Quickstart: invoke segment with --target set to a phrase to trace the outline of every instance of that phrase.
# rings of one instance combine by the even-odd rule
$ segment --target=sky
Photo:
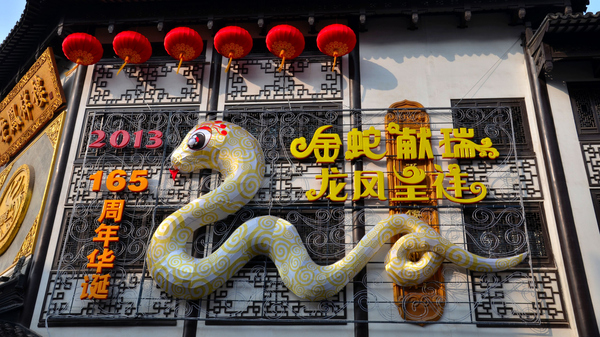
[[[25,7],[26,0],[0,0],[0,5],[2,9],[0,11],[0,43],[3,41],[19,19]],[[596,13],[596,12],[600,11],[600,0],[589,0],[590,4],[588,7],[588,12]]]

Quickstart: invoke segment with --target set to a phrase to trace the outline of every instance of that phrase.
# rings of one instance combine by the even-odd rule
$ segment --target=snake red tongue
[[[250,219],[236,229],[223,244],[208,257],[194,258],[188,254],[187,243],[196,229],[222,219],[236,212],[253,199],[261,186],[265,170],[265,159],[259,143],[247,130],[228,122],[203,122],[191,130],[173,154],[171,174],[175,178],[179,167],[184,173],[209,168],[217,170],[225,177],[220,185],[171,214],[157,228],[148,247],[146,258],[153,280],[166,292],[176,297],[187,299],[196,299],[206,296],[225,284],[232,277],[254,256],[259,254],[268,256],[275,264],[285,286],[301,298],[313,301],[325,299],[341,291],[378,251],[382,246],[387,246],[391,235],[403,234],[387,255],[385,268],[390,279],[400,286],[413,286],[426,281],[447,259],[462,267],[479,271],[501,271],[519,264],[525,258],[526,254],[500,259],[490,259],[475,255],[450,242],[421,220],[405,214],[393,215],[377,223],[343,259],[328,266],[317,265],[310,257],[295,226],[283,219],[272,216],[263,216]],[[412,262],[408,255],[413,252],[423,252],[419,262]],[[204,142],[188,141],[197,133],[203,133]]]
[[[176,177],[179,171],[179,169],[173,168],[169,169],[170,172],[173,180],[175,181],[176,179]]]

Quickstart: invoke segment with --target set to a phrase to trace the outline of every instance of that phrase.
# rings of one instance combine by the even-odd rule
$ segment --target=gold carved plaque
[[[52,49],[48,48],[37,60],[0,104],[0,166],[6,164],[10,158],[26,145],[51,119],[56,111],[66,102],[56,65]]]
[[[0,255],[3,254],[12,242],[20,227],[27,212],[33,188],[33,173],[26,163],[17,169],[13,174],[0,198]]]
[[[410,160],[398,160],[396,150],[396,136],[387,134],[386,150],[389,156],[387,164],[390,200],[401,183],[393,172],[402,172],[406,166],[415,166],[426,173],[425,183],[428,187],[427,194],[430,200],[412,203],[401,203],[397,201],[390,201],[390,206],[397,206],[390,210],[390,214],[407,214],[417,217],[439,232],[439,223],[435,193],[431,187],[435,179],[433,175],[434,169],[433,160],[424,159]],[[402,318],[408,321],[437,321],[443,316],[446,300],[446,293],[442,268],[439,268],[433,276],[422,284],[410,287],[403,287],[393,284],[394,300]],[[401,129],[405,127],[418,130],[422,127],[430,128],[430,117],[421,104],[413,101],[405,100],[391,104],[390,108],[399,110],[392,110],[386,116],[386,130],[389,123],[393,122],[399,124]],[[421,257],[421,253],[413,253],[408,257],[415,262]],[[392,244],[399,239],[400,235],[392,237]],[[411,206],[406,208],[397,208],[402,206]]]

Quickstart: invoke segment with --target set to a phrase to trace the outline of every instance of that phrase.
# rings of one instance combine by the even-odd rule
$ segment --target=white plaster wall
[[[566,180],[581,250],[593,304],[595,308],[596,320],[600,322],[600,291],[595,281],[600,278],[600,233],[591,197],[584,160],[579,141],[572,108],[567,88],[567,82],[594,81],[599,81],[592,77],[593,73],[591,63],[587,62],[556,62],[554,69],[547,77],[548,91],[553,116],[556,129],[563,167],[566,174]]]
[[[370,19],[367,26],[368,31],[360,34],[361,79],[363,108],[387,107],[394,102],[406,99],[417,101],[427,107],[446,107],[450,105],[450,99],[473,98],[529,97],[530,93],[520,39],[522,27],[507,26],[507,19],[502,15],[480,15],[474,15],[469,28],[463,29],[456,28],[458,19],[454,16],[439,16],[423,17],[419,23],[419,29],[414,31],[406,30],[406,21],[395,19]]]
[[[536,126],[535,115],[520,36],[524,29],[520,26],[508,26],[508,20],[504,15],[488,14],[475,14],[466,29],[457,29],[458,20],[456,16],[426,16],[420,18],[418,31],[406,30],[406,20],[387,18],[367,20],[368,31],[360,34],[360,50],[362,97],[362,108],[386,108],[391,104],[405,99],[418,102],[427,107],[449,107],[452,99],[489,98],[525,98],[534,151],[538,154],[537,161],[542,185],[548,230],[556,263],[560,274],[566,310],[573,326],[571,307],[551,204],[543,160]],[[479,328],[472,324],[460,325],[437,324],[425,327],[409,324],[369,324],[371,335],[397,334],[401,331],[403,336],[416,336],[425,333],[449,336],[526,336],[540,333],[539,329],[525,328]],[[575,329],[549,329],[544,334],[555,336],[577,336]]]

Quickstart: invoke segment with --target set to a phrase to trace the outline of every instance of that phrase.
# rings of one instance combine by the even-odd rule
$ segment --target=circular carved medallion
[[[26,163],[15,171],[7,184],[5,189],[0,199],[0,255],[3,254],[10,245],[15,237],[27,212],[33,188],[33,172]]]

